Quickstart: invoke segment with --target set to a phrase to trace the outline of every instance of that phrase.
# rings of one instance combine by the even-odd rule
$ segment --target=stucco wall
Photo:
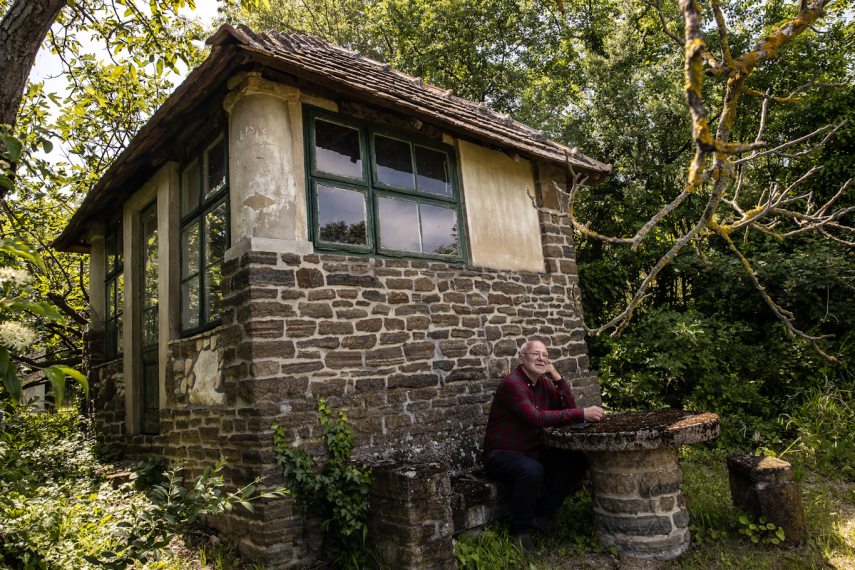
[[[531,162],[523,159],[516,160],[503,153],[464,141],[458,141],[468,231],[473,265],[496,269],[531,271],[542,271],[544,267],[537,211],[533,207],[529,194],[535,195],[535,185]]]

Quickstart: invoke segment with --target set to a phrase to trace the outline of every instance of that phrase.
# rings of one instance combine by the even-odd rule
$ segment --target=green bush
[[[314,458],[303,449],[290,445],[283,426],[274,424],[274,448],[277,462],[282,468],[285,479],[296,500],[297,505],[306,513],[320,518],[324,535],[324,549],[327,555],[342,567],[363,568],[371,562],[371,555],[365,546],[371,477],[369,472],[360,469],[350,461],[353,447],[353,440],[344,411],[340,411],[337,419],[322,397],[318,403],[318,412],[325,446],[328,456],[323,466],[318,466]]]
[[[251,510],[250,500],[274,496],[280,493],[255,494],[253,485],[231,492],[225,491],[221,463],[205,471],[186,486],[179,465],[162,473],[157,462],[144,463],[135,480],[116,489],[104,480],[106,469],[94,460],[94,439],[88,426],[73,411],[39,412],[20,407],[5,407],[0,418],[0,568],[20,569],[63,568],[125,568],[170,557],[165,547],[203,515],[216,515],[240,505]],[[135,482],[149,481],[143,493],[135,487]]]
[[[855,440],[851,437],[855,430],[855,407],[852,402],[855,391],[855,382],[843,378],[840,385],[828,379],[821,385],[808,389],[793,412],[782,416],[782,421],[788,429],[795,432],[796,438],[780,456],[792,454],[804,465],[820,471],[827,476],[851,481],[855,479]]]

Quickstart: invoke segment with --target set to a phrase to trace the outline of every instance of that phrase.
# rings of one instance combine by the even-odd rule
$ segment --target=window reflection
[[[206,266],[218,263],[223,259],[226,248],[227,248],[226,239],[227,234],[226,229],[227,218],[226,213],[226,205],[223,200],[213,211],[207,213],[205,217],[206,245]]]
[[[182,257],[182,276],[186,277],[199,272],[199,258],[200,254],[199,243],[199,221],[194,221],[182,231],[181,241]]]
[[[423,192],[427,192],[447,196],[451,196],[451,188],[447,156],[445,153],[419,146],[415,146],[416,169],[418,176],[418,189]]]
[[[181,290],[182,322],[185,329],[197,328],[199,324],[200,307],[199,302],[199,289],[198,278],[195,278],[181,284]]]
[[[377,135],[375,139],[375,162],[378,181],[384,184],[409,189],[415,189],[412,162],[409,143]]]
[[[421,252],[421,242],[419,232],[419,221],[418,206],[417,202],[381,197],[377,199],[378,205],[378,220],[380,228],[380,244],[382,248],[403,251]]]
[[[446,255],[458,255],[458,237],[456,212],[451,209],[422,204],[420,207],[423,239],[423,252]]]
[[[207,163],[206,174],[206,190],[205,197],[206,199],[215,193],[225,185],[226,179],[226,169],[225,142],[222,138],[209,149],[204,156]]]
[[[359,179],[363,179],[363,171],[359,132],[355,129],[321,120],[315,120],[315,167],[319,171],[338,176]]]
[[[317,189],[319,239],[324,242],[348,244],[367,245],[367,221],[365,199],[361,192],[318,184]]]
[[[182,217],[198,207],[200,194],[200,177],[199,164],[198,160],[193,160],[190,165],[186,167],[182,173],[181,192],[181,205],[180,209]]]

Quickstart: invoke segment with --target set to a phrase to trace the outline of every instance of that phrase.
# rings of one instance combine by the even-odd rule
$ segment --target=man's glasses
[[[549,355],[547,352],[525,352],[527,353],[522,353],[520,354],[526,355],[530,355],[536,357],[542,357],[546,359],[548,359]]]

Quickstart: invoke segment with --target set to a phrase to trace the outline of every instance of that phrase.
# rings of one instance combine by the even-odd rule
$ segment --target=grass
[[[855,570],[855,486],[850,482],[833,479],[803,468],[796,469],[810,534],[810,540],[802,547],[753,543],[738,532],[740,512],[732,506],[724,453],[718,451],[688,449],[681,459],[684,481],[683,488],[689,509],[692,544],[688,552],[676,560],[667,562],[635,561],[621,558],[599,548],[591,526],[590,499],[582,493],[567,501],[559,516],[562,531],[556,539],[538,539],[539,555],[519,565],[503,565],[500,547],[504,546],[508,559],[518,560],[520,555],[500,529],[492,528],[487,539],[464,537],[460,540],[470,552],[479,552],[481,564],[461,564],[461,568],[527,568],[531,570],[558,570],[588,568],[635,568],[673,570],[707,569],[784,570],[831,568]]]

